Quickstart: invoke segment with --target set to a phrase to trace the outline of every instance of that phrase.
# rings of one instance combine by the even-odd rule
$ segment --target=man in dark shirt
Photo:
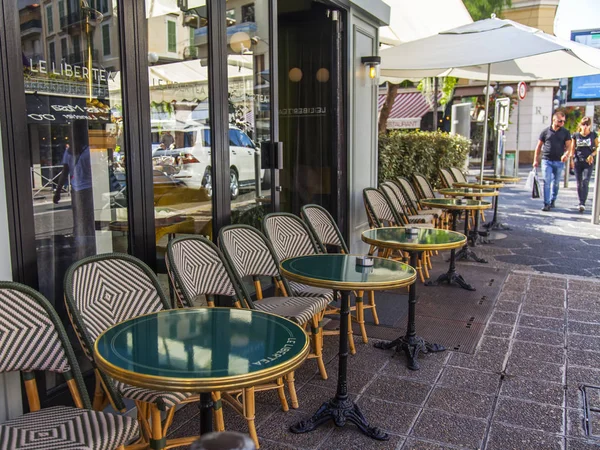
[[[541,168],[543,180],[544,205],[542,211],[548,211],[555,206],[555,202],[558,194],[560,181],[564,167],[564,162],[567,160],[570,149],[571,141],[571,136],[568,130],[563,127],[565,120],[565,114],[559,111],[553,114],[552,125],[541,132],[534,156],[533,167],[536,168],[538,164],[538,158],[541,151],[542,163]]]

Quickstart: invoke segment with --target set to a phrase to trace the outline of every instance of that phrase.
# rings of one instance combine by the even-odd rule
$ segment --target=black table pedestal
[[[458,252],[455,256],[456,260],[472,260],[479,263],[487,263],[488,261],[483,258],[478,257],[474,251],[469,248],[468,240],[462,248]],[[469,236],[469,215],[468,211],[465,211],[465,217],[464,232],[465,236]],[[478,225],[479,211],[475,209],[476,215],[475,231],[477,229]]]
[[[339,364],[336,396],[322,404],[315,414],[309,419],[301,421],[290,427],[290,431],[294,433],[303,433],[311,431],[332,419],[334,424],[339,427],[343,426],[348,422],[355,424],[365,435],[377,440],[389,440],[389,435],[379,428],[370,426],[357,405],[349,398],[347,388],[348,331],[349,299],[350,291],[341,291],[340,330],[339,355]]]
[[[468,290],[475,291],[476,289],[471,285],[467,283],[461,275],[456,272],[456,268],[455,264],[456,258],[456,253],[454,249],[452,249],[451,252],[449,270],[445,273],[440,275],[436,281],[430,281],[424,284],[427,286],[436,286],[445,282],[449,284],[455,283],[463,288]],[[460,211],[458,210],[451,210],[453,227],[451,231],[456,231],[456,225],[457,217]]]
[[[407,359],[407,367],[411,370],[419,370],[420,368],[417,360],[419,353],[438,352],[446,350],[442,345],[428,343],[422,338],[416,335],[415,314],[416,316],[416,282],[409,287],[409,305],[407,329],[406,335],[400,337],[390,342],[379,342],[374,345],[376,348],[385,349],[396,348],[396,353],[404,352]],[[414,267],[417,262],[417,252],[410,250],[410,265]]]
[[[511,228],[504,224],[498,221],[497,214],[499,198],[499,195],[495,197],[494,202],[494,211],[492,220],[486,224],[482,225],[489,230],[487,231],[498,230],[511,230]]]
[[[213,431],[213,421],[212,423],[213,406],[214,406],[211,393],[200,393],[200,401],[198,406],[200,411],[200,436],[202,436]]]

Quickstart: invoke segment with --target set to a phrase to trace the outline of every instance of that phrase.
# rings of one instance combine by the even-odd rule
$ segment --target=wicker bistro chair
[[[413,182],[418,194],[423,198],[435,198],[436,196],[435,192],[432,185],[426,177],[421,174],[417,173],[413,173],[412,178],[413,178]]]
[[[315,240],[306,224],[297,216],[287,213],[272,213],[265,216],[263,223],[263,231],[266,237],[271,242],[278,263],[288,258],[319,253],[326,253],[326,249],[318,244]],[[290,295],[299,296],[326,296],[330,301],[337,300],[337,296],[332,290],[314,287],[294,281],[289,281]],[[349,314],[348,319],[349,346],[351,354],[355,354],[356,350],[352,336],[351,318]],[[339,314],[339,308],[332,305],[327,309],[326,314],[331,315]],[[324,330],[323,335],[340,335],[338,330]]]
[[[300,324],[305,324],[322,311],[327,305],[326,301],[313,299],[285,297],[265,299],[261,302],[253,302],[227,261],[223,254],[216,245],[206,238],[193,236],[195,237],[183,237],[170,241],[167,247],[167,252],[170,263],[170,274],[177,283],[184,298],[184,304],[192,304],[195,297],[202,295],[210,296],[219,295],[232,298],[237,307],[262,310],[286,317]],[[279,378],[272,383],[267,383],[239,390],[222,393],[222,398],[247,420],[250,435],[258,449],[259,445],[255,424],[255,391],[277,390],[284,412],[289,409],[285,394],[283,378]],[[298,405],[293,372],[286,376],[293,407],[297,409]]]
[[[365,188],[363,191],[363,197],[368,217],[373,218],[369,220],[371,228],[382,228],[388,226],[404,226],[406,225],[399,213],[396,211],[388,194],[385,190],[380,190],[372,188]],[[395,255],[393,251],[389,249],[380,249],[379,253],[382,257],[389,258],[406,260],[406,256],[404,252],[400,252],[399,255]],[[419,274],[421,281],[425,282],[425,274],[429,277],[426,264],[422,263],[422,258],[417,258],[418,265],[414,268]],[[369,250],[369,254],[373,254],[376,249],[372,245]],[[431,224],[421,224],[414,224],[414,226],[420,226],[431,227]]]
[[[139,431],[138,425],[133,418],[91,410],[91,405],[74,352],[60,320],[52,306],[41,294],[26,286],[12,282],[0,282],[0,373],[18,371],[22,373],[30,412],[19,417],[0,424],[0,449],[5,450],[43,450],[84,449],[104,450],[123,449],[125,444],[137,438]],[[75,407],[58,406],[41,409],[34,371],[49,371],[63,374],[74,401]]]
[[[289,284],[280,274],[278,261],[273,248],[268,240],[258,229],[245,225],[233,225],[222,228],[219,234],[219,242],[225,258],[239,281],[244,297],[249,299],[250,295],[242,281],[248,277],[253,279],[257,301],[253,303],[257,309],[269,310],[281,297],[264,298],[260,277],[268,277],[273,279],[277,292],[284,296],[288,295],[293,292]],[[330,297],[314,295],[313,296],[292,294],[287,301],[297,305],[296,308],[311,308],[313,314],[302,321],[294,320],[302,325],[307,325],[310,321],[311,331],[311,342],[313,350],[309,358],[315,358],[322,378],[327,380],[327,374],[322,356],[323,337],[322,318],[330,302]],[[290,388],[290,394],[292,398],[292,407],[297,408],[298,404],[294,389]],[[269,311],[279,315],[285,314],[275,311]],[[291,382],[288,386],[293,386],[293,376]]]
[[[455,167],[451,167],[450,170],[455,182],[458,182],[465,183],[468,181],[467,178],[463,172],[459,169]]]
[[[451,188],[453,187],[453,183],[456,181],[452,175],[449,169],[439,168],[439,175],[442,182],[444,188]]]
[[[94,409],[103,409],[107,399],[116,411],[124,411],[125,407],[122,398],[132,399],[137,407],[143,440],[153,449],[161,449],[175,444],[188,445],[199,437],[194,436],[168,441],[166,436],[177,405],[199,400],[198,396],[190,393],[167,392],[141,388],[111,379],[98,369],[94,361],[93,344],[100,334],[112,326],[125,320],[142,315],[170,308],[168,301],[161,289],[158,281],[151,269],[138,259],[126,254],[112,253],[87,257],[71,265],[65,276],[65,300],[68,313],[85,355],[91,362],[96,374],[96,389],[94,401]],[[222,429],[222,414],[218,394],[213,394],[217,429]],[[161,412],[167,412],[166,421],[162,421]]]
[[[301,207],[301,216],[306,223],[314,238],[322,248],[333,247],[339,248],[342,254],[349,254],[349,249],[342,235],[333,218],[325,208],[315,204],[311,204]],[[364,315],[364,310],[371,309],[375,325],[379,325],[379,321],[375,302],[374,291],[367,291],[369,302],[368,306],[364,304],[364,292],[360,291],[356,293],[355,306],[351,308],[351,311],[356,311],[356,315],[351,318],[359,324],[363,342],[368,344],[368,338],[365,326]]]
[[[396,181],[404,193],[406,198],[409,200],[414,209],[414,214],[431,214],[436,216],[438,220],[436,222],[438,227],[446,227],[446,222],[444,214],[444,210],[435,208],[424,207],[420,204],[419,200],[419,196],[409,181],[409,180],[403,177],[398,177]]]

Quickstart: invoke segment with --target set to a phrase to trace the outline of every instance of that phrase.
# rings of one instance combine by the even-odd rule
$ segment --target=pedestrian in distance
[[[538,158],[541,152],[541,168],[543,183],[544,205],[541,211],[548,211],[555,206],[555,202],[558,196],[560,180],[564,169],[564,163],[567,159],[571,150],[571,136],[569,131],[564,128],[565,118],[564,113],[557,111],[553,116],[552,121],[552,125],[541,132],[538,143],[535,150],[533,164],[534,169],[538,166]]]
[[[574,159],[574,166],[579,202],[578,210],[582,213],[585,211],[585,205],[589,190],[589,183],[593,170],[594,159],[597,154],[599,142],[597,133],[591,130],[592,122],[591,118],[586,116],[582,118],[579,124],[577,132],[573,134],[570,152],[570,157]]]

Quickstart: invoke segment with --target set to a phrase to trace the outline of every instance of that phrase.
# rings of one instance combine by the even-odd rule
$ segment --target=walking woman
[[[594,159],[597,155],[599,142],[597,133],[591,130],[592,122],[588,116],[582,118],[579,124],[578,131],[572,135],[570,157],[574,159],[574,167],[577,184],[577,188],[579,200],[579,212],[584,212],[589,188],[589,183],[592,173],[594,165]]]

